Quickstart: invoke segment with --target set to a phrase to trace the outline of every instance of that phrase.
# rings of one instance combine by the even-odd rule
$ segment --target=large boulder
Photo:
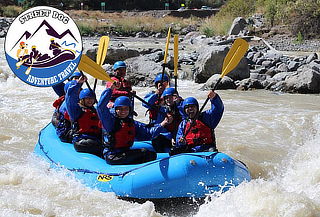
[[[235,89],[236,87],[236,86],[233,80],[227,76],[224,76],[221,80],[221,81],[218,85],[216,89],[222,90],[229,89]],[[215,86],[220,77],[218,74],[215,74],[214,76],[213,74],[201,88],[201,90],[204,90],[213,89]]]
[[[194,78],[195,82],[199,83],[203,83],[207,81],[213,74],[221,74],[224,59],[227,54],[229,50],[229,46],[223,45],[225,46],[212,46],[202,47],[199,50],[199,56],[194,68]],[[242,58],[242,59],[235,69],[228,73],[228,76],[234,80],[241,80],[249,77],[250,75],[249,66],[247,62],[246,58]]]
[[[314,70],[310,69],[298,73],[298,74],[294,76],[290,76],[285,79],[283,90],[288,92],[297,93],[320,93],[320,73]]]
[[[237,86],[237,90],[245,90],[260,89],[264,89],[264,85],[263,85],[261,80],[253,78],[248,78],[237,82],[236,84]]]
[[[275,91],[280,91],[292,93],[314,94],[320,93],[320,73],[312,69],[308,69],[307,67],[302,70],[300,70],[296,72],[284,73],[280,73],[273,77],[272,80],[275,81],[272,85],[268,86],[268,89]]]
[[[238,17],[236,18],[235,18],[228,33],[230,35],[237,35],[241,33],[244,33],[245,29],[245,28],[247,25],[247,24],[246,20],[242,17]]]
[[[127,66],[127,75],[132,83],[133,85],[140,86],[149,86],[153,85],[153,81],[156,75],[156,74],[161,73],[163,68],[162,67],[160,63],[157,63],[152,60],[153,56],[145,55],[146,56],[141,56],[130,58],[126,60]]]
[[[130,49],[126,47],[121,47],[117,48],[113,47],[109,47],[107,51],[107,55],[104,63],[110,63],[112,64],[117,61],[121,60],[125,60],[129,58],[136,57],[140,55],[140,53],[139,51],[134,49]],[[90,49],[89,48],[86,52],[86,56],[87,54],[91,59],[95,60],[96,59],[96,55],[98,48],[98,47]]]

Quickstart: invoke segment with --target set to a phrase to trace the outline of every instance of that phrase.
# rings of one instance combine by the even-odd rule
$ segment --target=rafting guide
[[[53,7],[39,6],[27,10],[18,16],[11,25],[7,33],[5,44],[5,53],[8,64],[15,75],[24,82],[33,86],[42,87],[47,87],[55,85],[64,81],[71,75],[77,67],[82,55],[82,41],[80,33],[74,21],[65,13]]]

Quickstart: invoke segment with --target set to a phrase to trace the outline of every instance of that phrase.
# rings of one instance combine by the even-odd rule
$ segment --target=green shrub
[[[210,37],[214,35],[227,35],[230,28],[232,24],[233,20],[234,19],[230,16],[226,16],[224,17],[212,17],[208,19],[207,18],[200,27],[200,31],[207,36]]]
[[[308,0],[298,0],[294,3],[291,3],[289,8],[290,16],[289,20],[292,25],[292,33],[297,36],[297,38],[300,33],[303,38],[310,38],[319,37],[320,31],[320,1]]]
[[[207,37],[211,37],[215,35],[214,29],[212,27],[208,26],[204,26],[200,28],[201,33],[207,36]]]
[[[88,22],[76,22],[81,35],[86,36],[92,36],[95,31],[96,28]]]
[[[221,8],[217,15],[217,16],[222,17],[228,16],[232,16],[233,18],[241,16],[242,17],[247,17],[251,15],[255,12],[255,0],[230,0],[223,6]]]
[[[301,44],[303,42],[304,38],[301,32],[298,32],[297,37],[295,41],[297,44]]]

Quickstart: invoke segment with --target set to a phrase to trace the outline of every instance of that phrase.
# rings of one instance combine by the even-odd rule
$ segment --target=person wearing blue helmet
[[[51,120],[52,124],[55,126],[57,134],[61,141],[66,142],[70,142],[72,141],[71,128],[71,123],[68,117],[65,100],[65,95],[71,83],[70,81],[75,80],[79,80],[81,73],[79,72],[75,72],[67,79],[70,80],[66,83],[62,82],[54,86],[53,87],[55,93],[60,97],[54,101],[53,105],[55,109]]]
[[[132,86],[131,82],[125,79],[126,74],[126,70],[127,66],[126,66],[125,62],[121,61],[116,61],[113,66],[114,74],[110,76],[112,80],[116,81],[117,83],[116,88],[113,90],[112,95],[110,99],[110,103],[108,104],[108,108],[112,108],[114,103],[115,99],[120,96],[126,96],[130,97],[133,94],[135,94],[135,91],[132,91]],[[106,84],[106,88],[110,88],[112,86],[113,82],[107,82]]]
[[[81,73],[79,71],[75,71],[68,79],[69,81],[74,80],[79,80],[80,76],[81,78]]]
[[[79,152],[90,153],[102,157],[103,147],[101,137],[101,130],[100,121],[96,109],[94,105],[96,101],[96,97],[94,92],[88,88],[81,90],[81,85],[85,82],[87,78],[85,76],[81,76],[79,80],[74,80],[70,81],[70,85],[66,93],[66,104],[67,110],[70,120],[72,124],[72,142],[76,151]]]
[[[65,83],[63,82],[60,83],[53,86],[52,87],[56,94],[60,97],[64,96],[65,94],[65,90],[64,92],[65,87]],[[74,80],[78,80],[80,78],[81,74],[81,73],[77,71],[73,73],[68,79],[68,81]]]
[[[149,104],[142,103],[142,105],[148,109],[149,117],[149,124],[151,124],[155,123],[157,118],[158,112],[158,110],[163,103],[161,96],[166,87],[169,85],[170,81],[170,79],[168,75],[164,73],[164,74],[161,73],[155,76],[154,83],[156,90],[149,93],[144,97],[144,100]]]
[[[168,116],[172,117],[173,121],[165,127],[168,131],[168,133],[161,134],[157,137],[152,140],[152,144],[157,152],[167,152],[172,146],[175,142],[175,138],[179,124],[185,116],[182,105],[183,100],[178,94],[175,88],[169,87],[164,90],[162,94],[161,98],[164,103],[158,108],[156,119],[155,118],[154,123],[161,123],[167,115]]]
[[[133,119],[132,115],[129,114],[133,112],[131,101],[127,96],[121,96],[116,99],[114,103],[115,112],[111,113],[107,106],[112,94],[113,89],[117,87],[114,83],[111,87],[104,90],[98,103],[97,109],[103,128],[103,136],[105,148],[104,151],[104,155],[105,159],[108,164],[136,164],[151,161],[156,159],[157,155],[153,150],[149,150],[145,148],[132,148],[134,141],[137,140],[143,141],[150,140],[166,130],[164,127],[172,121],[170,118],[165,118],[161,123],[156,125],[153,127],[148,127],[144,124]]]
[[[211,109],[199,113],[199,103],[195,98],[191,97],[186,98],[183,103],[182,106],[187,117],[187,118],[180,123],[176,137],[176,146],[172,147],[171,154],[174,154],[186,152],[194,152],[213,151],[217,151],[214,130],[220,121],[224,110],[224,106],[222,101],[218,94],[211,90],[208,94],[208,98],[210,99],[211,105]]]
[[[56,130],[57,134],[61,141],[71,143],[72,141],[72,135],[71,124],[67,110],[66,106],[65,95],[62,96],[53,103],[53,105],[55,108],[54,114],[53,114],[51,122],[56,128]],[[65,84],[64,89],[65,94],[72,83],[71,81],[70,81]]]

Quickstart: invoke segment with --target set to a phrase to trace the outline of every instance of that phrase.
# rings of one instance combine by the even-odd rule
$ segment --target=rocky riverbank
[[[193,80],[198,83],[204,83],[203,89],[209,88],[214,85],[220,74],[224,58],[235,38],[241,37],[250,42],[250,49],[237,67],[224,78],[218,89],[237,89],[241,90],[260,89],[267,89],[273,91],[280,91],[294,93],[311,93],[316,94],[320,93],[320,60],[317,53],[320,41],[303,41],[303,43],[295,43],[293,38],[289,34],[281,33],[267,36],[267,40],[258,37],[248,36],[241,31],[236,35],[232,35],[228,37],[207,37],[199,33],[190,31],[185,35],[180,35],[179,48],[179,78]],[[157,37],[149,37],[139,33],[136,37],[117,37],[111,36],[111,39],[104,67],[108,73],[112,71],[111,66],[116,60],[125,60],[128,65],[128,76],[134,85],[143,86],[152,85],[154,76],[162,70],[162,63],[164,55],[165,38]],[[95,59],[99,38],[84,38],[84,53]],[[172,75],[173,69],[173,43],[170,44],[167,72]],[[13,19],[0,18],[0,33],[6,32],[8,25]],[[6,34],[0,34],[1,38]],[[306,51],[309,53],[304,53],[300,51]]]

